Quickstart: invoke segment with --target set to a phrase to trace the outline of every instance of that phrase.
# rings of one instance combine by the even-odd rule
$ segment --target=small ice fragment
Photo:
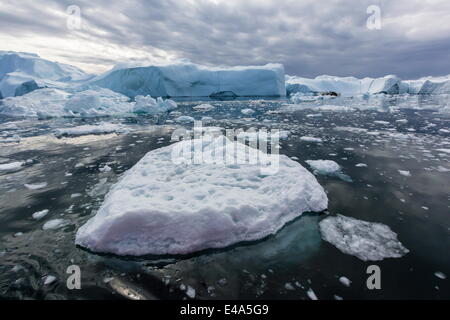
[[[339,280],[341,283],[342,284],[347,287],[350,287],[351,283],[351,281],[347,278],[343,276],[339,278]]]
[[[248,108],[245,109],[243,109],[242,108],[241,113],[245,115],[250,115],[256,112],[252,109]]]
[[[68,225],[68,221],[63,219],[53,219],[55,220],[51,220],[45,223],[43,227],[43,230],[53,230],[61,228],[67,225]]]
[[[36,212],[32,214],[33,219],[38,220],[42,219],[43,218],[50,212],[48,211],[50,210],[46,209],[38,212]]]
[[[312,300],[318,300],[318,299],[314,291],[310,288],[307,292],[308,297]]]
[[[289,291],[293,291],[295,290],[294,286],[290,283],[286,283],[284,287],[285,287],[285,289]]]
[[[354,166],[358,167],[362,167],[360,168],[364,167],[368,167],[368,165],[363,163],[360,163]]]
[[[56,281],[57,278],[55,276],[49,275],[45,277],[44,280],[44,285],[49,285]]]
[[[48,184],[45,182],[41,183],[33,184],[25,184],[25,187],[30,190],[37,190],[42,189],[46,187],[47,187]]]
[[[407,177],[411,177],[411,175],[410,171],[400,170],[397,171],[402,175]]]
[[[7,172],[16,171],[20,169],[24,164],[24,162],[20,161],[22,162],[15,162],[3,164],[0,164],[0,172]]]
[[[194,299],[196,296],[196,290],[190,286],[187,286],[187,289],[186,294],[189,298]]]
[[[445,274],[441,272],[435,272],[434,275],[439,278],[445,280],[447,278]]]
[[[315,143],[322,143],[323,141],[322,139],[313,137],[305,136],[304,136],[300,138],[301,141]]]

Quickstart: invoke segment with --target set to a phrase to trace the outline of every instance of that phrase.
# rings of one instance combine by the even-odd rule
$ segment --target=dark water
[[[311,287],[319,299],[334,299],[335,295],[347,299],[450,299],[450,280],[437,278],[436,271],[450,276],[450,171],[450,154],[436,149],[450,149],[450,115],[443,111],[449,101],[423,98],[389,97],[375,100],[336,99],[310,104],[314,109],[297,108],[282,112],[285,101],[208,101],[217,107],[209,112],[196,112],[191,109],[201,102],[181,101],[178,113],[159,117],[130,117],[107,119],[73,119],[29,120],[0,118],[0,163],[30,160],[21,171],[0,174],[0,296],[4,298],[37,299],[117,299],[136,298],[159,299],[183,299],[187,294],[179,287],[190,286],[196,290],[196,299],[308,299],[307,292]],[[411,252],[402,258],[370,263],[345,254],[321,239],[318,224],[327,214],[306,214],[289,224],[277,234],[257,242],[186,257],[168,258],[126,258],[93,254],[74,246],[75,231],[95,213],[111,185],[149,151],[170,144],[171,132],[178,124],[171,122],[181,114],[198,118],[211,117],[207,125],[231,128],[267,127],[292,131],[292,135],[281,143],[280,152],[294,158],[306,167],[305,159],[329,159],[338,162],[353,182],[347,182],[336,177],[316,176],[327,192],[330,201],[329,214],[341,214],[363,220],[386,224],[397,233],[400,241]],[[131,129],[129,133],[57,139],[51,134],[53,129],[100,122],[122,123]],[[67,269],[71,264],[80,266],[82,274],[82,290],[69,290],[66,285]],[[382,273],[382,290],[367,290],[367,267],[373,264],[380,266]],[[42,230],[43,225],[51,219],[65,219],[69,224],[57,230]],[[318,105],[328,104],[350,106],[356,109],[336,112],[316,109]],[[304,135],[323,138],[324,144],[303,143],[299,138]],[[37,221],[31,217],[33,212],[49,209],[47,217]],[[48,183],[44,189],[29,190],[23,184]],[[350,288],[343,285],[338,280],[343,275],[352,281]],[[253,108],[257,113],[245,116],[239,111],[244,108]],[[57,277],[53,283],[44,286],[44,278],[49,275]],[[397,170],[410,170],[411,177],[401,176]],[[99,171],[106,163],[113,169],[109,172]],[[21,136],[20,142],[10,142],[15,135]],[[355,167],[362,162],[368,167]]]

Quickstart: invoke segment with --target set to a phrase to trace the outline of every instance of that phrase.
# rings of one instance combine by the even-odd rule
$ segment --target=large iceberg
[[[364,94],[373,94],[382,93],[393,94],[406,93],[406,89],[399,78],[393,75],[389,75],[382,78],[368,78],[360,79],[353,77],[337,77],[324,75],[311,79],[294,76],[286,76],[286,87],[288,95],[291,95],[298,92],[307,94],[336,93],[345,96],[352,96]]]
[[[78,117],[109,116],[120,115],[137,112],[154,114],[169,111],[174,109],[178,106],[174,101],[158,98],[156,100],[150,97],[136,97],[136,102],[131,102],[129,98],[121,94],[108,89],[100,88],[93,89],[72,93],[60,89],[50,88],[45,88],[17,97],[11,97],[4,99],[0,105],[0,114],[16,117],[36,117],[40,118],[57,117]]]
[[[286,96],[284,68],[282,64],[270,64],[263,66],[229,67],[208,67],[190,63],[179,63],[170,65],[129,68],[114,70],[90,82],[91,85],[107,88],[131,97],[142,95],[148,95],[162,97],[205,97],[212,96],[216,97],[227,96]]]
[[[89,80],[92,76],[87,74],[83,71],[73,66],[50,61],[40,58],[37,54],[28,53],[5,51],[0,51],[0,92],[3,97],[9,97],[30,92],[29,89],[36,89],[40,87],[50,87],[63,88],[72,84]]]
[[[313,79],[286,75],[286,88],[288,96],[301,95],[311,95],[335,93],[344,96],[354,96],[370,94],[378,94],[382,93],[387,94],[450,94],[450,76],[438,77],[428,77],[415,80],[402,80],[394,74],[379,78],[366,78],[360,79],[352,77],[319,76]]]
[[[320,212],[327,208],[328,200],[324,191],[313,175],[298,163],[283,155],[269,155],[238,142],[234,142],[223,136],[216,137],[206,136],[202,139],[186,140],[149,152],[113,186],[96,215],[77,231],[76,244],[96,252],[109,253],[120,255],[168,255],[187,254],[205,249],[226,247],[240,242],[257,240],[277,232],[287,223],[305,212]],[[268,173],[263,168],[274,163],[278,163],[278,170]],[[244,159],[260,159],[254,164]]]

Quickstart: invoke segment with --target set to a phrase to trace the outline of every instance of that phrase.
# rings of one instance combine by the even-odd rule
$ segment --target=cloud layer
[[[167,62],[179,59],[188,59],[196,63],[211,65],[251,65],[278,62],[285,64],[287,73],[310,77],[325,74],[345,76],[379,76],[393,73],[405,78],[415,78],[427,75],[442,75],[450,73],[450,2],[446,0],[365,0],[357,2],[353,0],[171,0],[97,0],[39,0],[0,0],[0,50],[8,50],[34,52],[45,58],[73,64],[92,72],[100,72],[110,68],[117,63],[129,60],[144,61],[151,63]],[[67,7],[75,5],[81,9],[81,29],[70,30],[67,26]],[[381,8],[381,30],[370,30],[366,24],[369,16],[367,9],[371,4]]]

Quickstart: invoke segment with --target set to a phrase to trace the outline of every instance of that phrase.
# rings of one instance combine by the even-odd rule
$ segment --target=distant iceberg
[[[450,94],[450,76],[444,77],[429,77],[416,80],[403,80],[394,75],[390,75],[379,78],[366,78],[360,79],[353,77],[320,76],[312,79],[286,75],[286,85],[287,95],[292,96],[297,95],[296,100],[300,100],[300,95],[327,95],[358,96],[372,94]]]
[[[282,97],[286,95],[284,68],[282,64],[268,64],[264,66],[224,67],[208,67],[190,63],[179,63],[170,65],[128,68],[111,71],[89,83],[91,85],[107,88],[133,98],[139,95],[148,95],[162,97],[213,97],[266,96]]]
[[[0,51],[0,90],[2,98],[25,94],[41,87],[45,87],[64,88],[75,83],[81,82],[89,80],[92,76],[73,66],[50,61],[40,58],[37,54],[6,51]]]

